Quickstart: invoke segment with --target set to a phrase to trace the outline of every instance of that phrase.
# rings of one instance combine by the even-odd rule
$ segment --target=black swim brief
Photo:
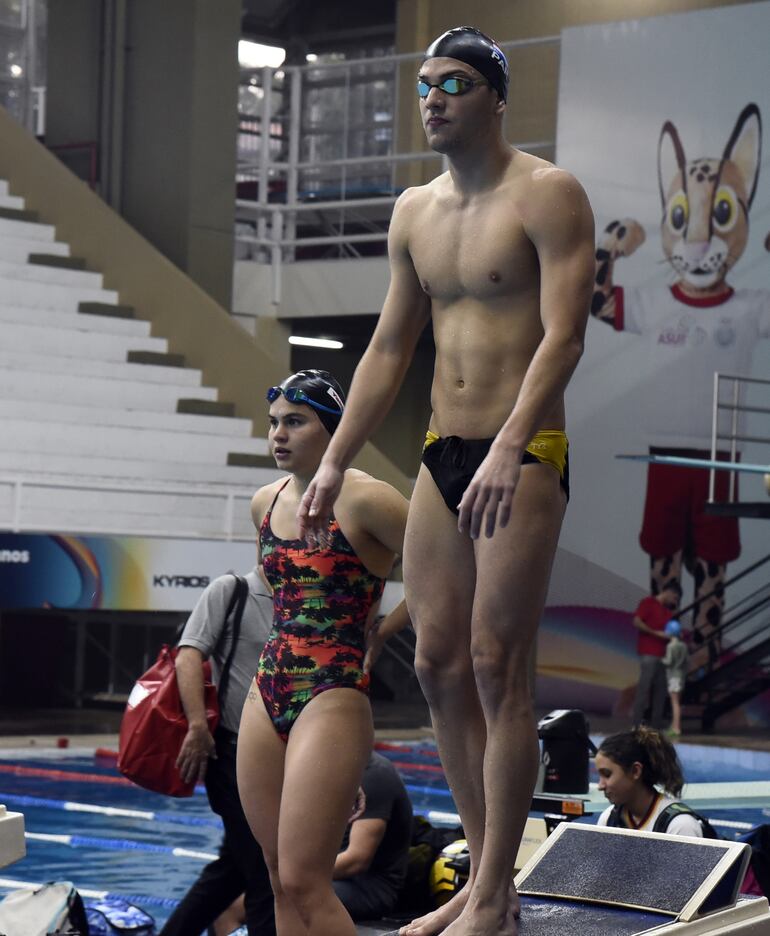
[[[464,493],[487,454],[495,438],[465,440],[458,436],[436,437],[430,433],[423,449],[422,458],[447,506],[455,515],[459,514],[458,507]],[[568,501],[570,494],[568,453],[564,454],[564,468],[560,475],[560,482]],[[522,464],[541,463],[545,460],[525,449],[522,458]]]

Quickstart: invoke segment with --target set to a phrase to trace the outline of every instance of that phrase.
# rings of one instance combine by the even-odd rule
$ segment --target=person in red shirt
[[[656,729],[664,728],[663,715],[667,692],[666,676],[662,662],[668,641],[665,631],[666,625],[678,609],[681,596],[681,588],[677,582],[669,582],[661,593],[643,599],[635,611],[633,622],[638,631],[637,652],[640,658],[640,677],[637,686],[633,710],[633,723],[636,727],[645,721],[645,713],[649,707],[650,713],[649,724]]]

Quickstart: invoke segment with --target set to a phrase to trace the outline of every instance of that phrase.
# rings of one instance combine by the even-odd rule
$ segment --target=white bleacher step
[[[99,487],[79,488],[25,484],[22,500],[21,525],[47,525],[53,530],[70,529],[77,525],[127,527],[145,529],[172,529],[180,532],[202,530],[221,534],[224,530],[228,499],[232,498],[232,531],[241,534],[253,534],[254,530],[250,515],[250,503],[255,486],[224,486],[218,495],[209,490],[201,491],[191,485],[187,495],[160,491],[108,490]],[[0,475],[0,524],[11,521],[14,504],[14,493],[11,483],[3,484]],[[273,481],[280,475],[275,470]]]
[[[66,487],[57,486],[51,477],[25,481],[18,523],[22,529],[42,529],[62,532],[101,531],[123,534],[141,534],[190,535],[220,537],[227,534],[252,539],[255,533],[250,514],[250,502],[255,488],[276,480],[282,474],[274,469],[247,485],[179,485],[173,490],[134,490],[124,478],[109,488],[91,479],[76,479],[77,488],[69,478]],[[17,513],[16,493],[13,479],[0,474],[0,529],[12,527]]]
[[[247,468],[180,461],[165,461],[136,458],[110,458],[102,456],[86,456],[71,454],[66,451],[54,454],[48,453],[7,451],[0,447],[0,474],[7,475],[22,474],[32,476],[56,475],[68,478],[111,480],[141,481],[144,485],[154,481],[162,482],[191,484],[254,485],[255,489],[276,477],[275,470],[264,468]]]
[[[39,240],[23,237],[14,237],[4,234],[0,236],[0,259],[7,262],[26,264],[29,255],[43,252],[64,257],[70,256],[70,249],[68,244],[56,241],[47,241],[43,243]]]
[[[55,229],[53,225],[30,221],[25,221],[0,217],[0,236],[15,238],[32,239],[39,243],[44,242],[48,250],[48,242],[55,241]]]
[[[143,458],[170,461],[187,460],[204,464],[226,465],[228,453],[233,451],[266,456],[268,449],[267,439],[251,438],[236,438],[214,434],[190,433],[169,433],[163,430],[92,425],[59,424],[55,422],[39,420],[34,422],[12,419],[5,419],[0,422],[0,437],[9,442],[15,450],[51,454],[63,451],[76,455],[106,456],[112,458]]]
[[[10,195],[10,194],[0,192],[0,207],[14,209],[23,210],[25,206],[25,202],[23,197]]]
[[[6,306],[0,305],[0,328],[6,323],[25,324],[46,327],[66,328],[77,331],[102,332],[107,334],[128,335],[139,337],[150,337],[151,323],[140,319],[128,319],[109,316],[87,314],[80,312],[68,312],[52,309],[41,309],[30,307]]]
[[[174,383],[178,386],[199,387],[201,382],[201,371],[195,369],[93,360],[85,356],[59,357],[49,354],[5,350],[0,347],[0,369],[36,371],[40,373],[77,374],[82,376],[105,377],[117,380],[144,382],[152,384]]]
[[[70,329],[47,326],[23,325],[16,323],[5,323],[2,332],[2,347],[8,351],[33,352],[37,354],[54,355],[58,357],[95,357],[103,361],[125,362],[130,351],[149,351],[163,353],[167,352],[167,341],[161,338],[118,335],[101,332],[77,331]]]
[[[157,509],[151,512],[128,513],[116,508],[102,510],[89,509],[87,499],[85,505],[75,508],[58,506],[53,509],[33,507],[25,507],[21,527],[64,533],[108,532],[114,535],[141,535],[190,536],[205,538],[221,538],[224,533],[223,504],[219,509],[218,516],[206,517],[191,516],[184,510],[189,508],[189,503],[176,512]],[[234,514],[230,533],[241,538],[252,538],[256,535],[249,513],[249,502],[244,500],[241,515]],[[4,511],[0,508],[0,528],[2,528]],[[5,520],[5,527],[12,526],[11,520]]]
[[[47,308],[58,308],[67,311],[76,311],[80,302],[93,301],[114,304],[118,304],[118,295],[116,291],[77,285],[73,286],[60,282],[46,282],[38,280],[29,280],[0,273],[0,295],[6,305],[23,305]],[[86,275],[94,275],[37,266],[22,267],[16,265],[16,269],[29,269],[34,271],[51,270],[53,274]]]
[[[219,395],[216,388],[202,386],[192,387],[171,383],[162,384],[142,381],[140,376],[135,380],[116,380],[109,377],[85,376],[79,373],[52,373],[19,369],[4,369],[0,365],[0,398],[38,402],[56,402],[82,406],[104,406],[122,409],[135,409],[171,413],[176,412],[179,399],[193,398],[214,403]]]
[[[38,402],[3,397],[0,401],[0,420],[15,419],[31,422],[40,420],[79,425],[123,427],[162,430],[167,432],[227,436],[234,440],[233,444],[237,446],[237,439],[251,437],[252,425],[251,420],[212,416],[203,416],[112,407],[71,405],[59,402],[50,402],[43,406]]]
[[[0,195],[6,195],[10,194],[9,189],[9,185],[8,180],[0,179]]]
[[[20,264],[0,259],[0,279],[11,279],[50,285],[60,285],[72,289],[101,290],[103,286],[103,277],[101,273],[36,263],[30,263]]]

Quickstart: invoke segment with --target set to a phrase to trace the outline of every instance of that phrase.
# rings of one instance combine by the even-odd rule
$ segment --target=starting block
[[[657,936],[713,936],[730,933],[736,936],[770,936],[770,909],[765,898],[738,898],[738,891],[749,863],[750,849],[747,844],[567,823],[563,823],[541,846],[514,879],[522,901],[519,935],[564,936],[579,933],[583,936],[639,936],[653,933]]]
[[[9,812],[4,805],[0,805],[0,867],[4,867],[26,856],[26,850],[24,828],[24,818],[21,813]]]

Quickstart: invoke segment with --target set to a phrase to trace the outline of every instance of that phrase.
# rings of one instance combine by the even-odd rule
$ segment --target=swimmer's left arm
[[[544,336],[528,367],[513,411],[497,437],[521,454],[563,394],[582,354],[593,285],[594,249],[594,227],[592,210],[582,187],[570,174],[558,169],[541,170],[533,182],[531,200],[524,223],[525,230],[537,252],[540,268],[540,311]]]
[[[492,537],[496,525],[505,526],[509,520],[523,452],[559,401],[582,354],[594,278],[594,229],[592,212],[583,188],[569,173],[552,168],[538,171],[533,178],[523,223],[525,231],[537,252],[540,268],[540,312],[544,335],[527,368],[514,409],[498,433],[489,453],[465,493],[459,507],[458,528],[476,538],[483,532]]]

